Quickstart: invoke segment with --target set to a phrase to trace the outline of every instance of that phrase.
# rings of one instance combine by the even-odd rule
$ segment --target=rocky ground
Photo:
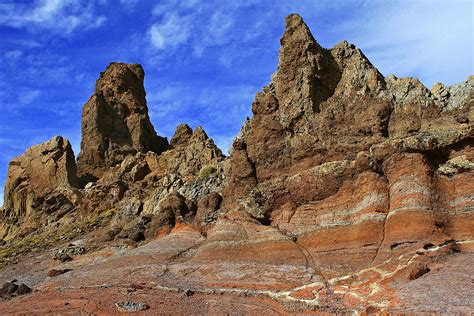
[[[329,49],[321,48],[299,15],[289,15],[281,42],[278,68],[268,86],[256,95],[251,116],[235,139],[230,158],[223,155],[203,129],[180,125],[170,141],[157,135],[149,119],[143,83],[145,71],[138,65],[111,63],[97,81],[94,93],[83,109],[81,152],[76,162],[69,141],[59,136],[33,147],[10,163],[3,207],[0,212],[0,282],[5,285],[0,291],[2,314],[114,313],[119,312],[215,314],[358,313],[473,313],[474,220],[473,77],[451,88],[438,83],[430,90],[415,78],[383,77],[358,48],[344,41]]]

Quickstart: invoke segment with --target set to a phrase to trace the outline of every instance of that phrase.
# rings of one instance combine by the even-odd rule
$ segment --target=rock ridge
[[[179,125],[169,143],[156,134],[148,116],[141,65],[111,63],[97,81],[95,92],[83,108],[81,152],[76,163],[69,142],[61,137],[31,148],[10,163],[4,207],[0,212],[0,280],[10,287],[13,277],[37,290],[10,303],[0,301],[0,310],[22,312],[19,308],[27,305],[33,311],[117,313],[112,301],[146,305],[152,313],[246,313],[411,313],[429,312],[472,313],[474,307],[471,281],[474,246],[474,182],[473,75],[462,83],[448,87],[437,83],[429,90],[417,78],[384,77],[358,47],[343,40],[330,49],[320,46],[299,14],[287,16],[276,71],[252,104],[252,116],[246,120],[233,143],[230,157],[226,157],[201,127],[192,128],[186,124]],[[52,267],[50,256],[59,262]],[[68,271],[59,275],[47,271]]]

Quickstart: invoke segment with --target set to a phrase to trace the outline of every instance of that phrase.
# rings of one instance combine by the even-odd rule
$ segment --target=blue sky
[[[179,123],[187,123],[193,127],[201,125],[223,150],[227,150],[246,116],[251,115],[250,108],[255,93],[268,83],[277,63],[279,40],[284,28],[284,17],[291,12],[301,13],[321,46],[330,47],[345,39],[361,48],[373,63],[385,75],[410,76],[417,77],[428,87],[438,81],[448,84],[460,83],[473,73],[473,5],[471,0],[342,1],[220,0],[141,1],[135,0],[54,0],[18,1],[0,0],[0,160],[0,200],[9,161],[30,146],[47,140],[59,134],[71,140],[76,156],[79,152],[81,108],[92,93],[95,81],[111,60],[142,64],[146,73],[145,81],[150,116],[157,132],[170,138]]]

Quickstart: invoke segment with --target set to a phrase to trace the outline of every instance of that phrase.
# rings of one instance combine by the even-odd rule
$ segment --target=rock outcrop
[[[344,41],[327,50],[319,45],[300,16],[288,15],[276,73],[251,104],[253,114],[234,141],[231,156],[227,159],[200,126],[194,130],[182,123],[168,144],[156,135],[148,119],[143,84],[143,71],[140,66],[112,63],[97,82],[96,92],[84,108],[82,150],[78,162],[81,181],[95,180],[78,191],[71,146],[61,138],[33,148],[11,163],[1,227],[10,240],[0,243],[0,264],[8,265],[25,252],[26,263],[2,270],[0,282],[5,282],[34,264],[39,266],[29,279],[39,291],[18,301],[37,310],[51,309],[58,313],[74,311],[108,313],[117,312],[110,301],[123,302],[136,292],[152,313],[175,311],[186,313],[279,313],[315,311],[339,313],[422,312],[471,313],[474,309],[472,282],[474,251],[474,124],[473,77],[450,88],[438,83],[429,91],[417,78],[384,77],[355,46]],[[62,240],[81,252],[69,257],[54,271],[68,271],[67,275],[46,279],[51,260],[39,260],[31,253],[31,243],[36,251],[56,246]],[[0,302],[0,308],[16,313],[20,309]],[[26,235],[25,223],[35,223],[35,232]],[[20,230],[25,241],[11,240]],[[64,308],[64,299],[74,303]]]
[[[167,149],[167,140],[157,135],[149,119],[144,87],[144,72],[141,66],[137,64],[111,63],[96,82],[94,94],[83,107],[82,120],[82,132],[81,151],[78,157],[78,175],[84,185],[88,182],[97,180],[109,168],[121,163],[125,158],[138,152],[143,153],[150,151],[158,154]]]
[[[70,142],[60,136],[56,136],[49,141],[32,147],[26,150],[24,154],[10,161],[5,188],[4,204],[1,215],[0,238],[9,239],[20,230],[21,233],[26,233],[43,226],[54,217],[59,218],[72,209],[73,205],[79,198],[77,191],[78,183],[76,176],[76,164],[73,151]]]

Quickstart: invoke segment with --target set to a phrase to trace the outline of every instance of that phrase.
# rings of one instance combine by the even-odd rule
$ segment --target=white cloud
[[[34,32],[45,30],[66,37],[70,35],[77,30],[83,31],[100,27],[106,20],[105,16],[95,14],[93,3],[86,2],[78,0],[43,0],[35,2],[34,6],[23,4],[11,3],[0,5],[0,25],[4,25],[16,28],[24,28]]]
[[[381,72],[385,75],[393,73],[399,76],[410,76],[417,77],[429,87],[434,83],[441,80],[446,84],[453,84],[462,80],[474,72],[473,49],[473,32],[472,15],[474,4],[470,1],[459,0],[450,2],[436,0],[430,1],[415,1],[399,0],[385,2],[367,3],[361,10],[361,14],[354,14],[352,19],[345,21],[336,27],[337,34],[349,40],[361,48],[368,57]]]
[[[24,91],[19,95],[18,100],[21,105],[25,105],[30,104],[37,99],[38,99],[41,94],[41,91],[37,90],[28,90]]]
[[[230,4],[218,2],[202,2],[194,0],[178,1],[161,1],[153,7],[152,14],[161,20],[151,24],[148,30],[149,38],[153,48],[160,51],[160,57],[173,53],[172,51],[182,46],[192,49],[192,55],[199,58],[203,56],[207,49],[221,47],[233,41],[237,37],[246,39],[250,37],[241,36],[240,31],[252,27],[256,22],[252,21],[243,28],[239,27],[234,27],[237,11],[251,4],[251,2],[245,1],[237,1]],[[218,58],[226,65],[230,65],[232,58],[228,57]]]
[[[22,57],[23,53],[21,50],[12,50],[4,53],[4,57],[7,61],[11,62],[15,62],[17,60],[21,57]]]
[[[189,19],[185,16],[181,16],[174,12],[165,15],[160,23],[156,23],[151,26],[148,31],[150,38],[153,47],[159,50],[168,49],[173,49],[184,43],[188,40],[190,34],[189,25]]]
[[[201,8],[205,6],[205,2],[201,2],[198,0],[182,0],[178,1],[174,0],[164,0],[160,1],[153,7],[152,14],[156,16],[160,16],[173,11],[188,11],[192,10],[197,11],[201,10]]]

